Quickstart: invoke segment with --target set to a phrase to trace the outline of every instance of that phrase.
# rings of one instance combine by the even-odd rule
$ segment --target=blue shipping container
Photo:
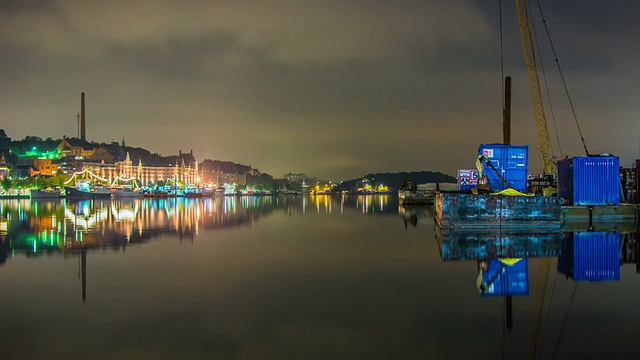
[[[479,155],[485,155],[507,183],[514,189],[523,192],[527,191],[528,165],[528,146],[507,145],[501,144],[481,144],[479,150]],[[488,176],[491,190],[498,191],[508,188],[500,179],[494,170],[486,164],[483,164],[484,168],[483,174]]]
[[[616,280],[620,279],[620,232],[575,232],[563,239],[561,243],[561,253],[558,260],[558,271],[572,278],[577,281],[593,281]]]
[[[558,161],[558,196],[569,200],[569,203],[575,205],[620,205],[620,179],[619,158],[614,156],[586,156],[584,157],[576,157]]]
[[[528,267],[527,258],[521,258],[519,259],[491,259],[486,269],[482,269],[479,275],[478,285],[481,296],[528,295],[529,291],[528,284]]]

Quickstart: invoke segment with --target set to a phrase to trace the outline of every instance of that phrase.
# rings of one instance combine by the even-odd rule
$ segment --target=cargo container
[[[589,281],[620,280],[620,232],[576,232],[567,234],[561,243],[561,252],[558,261],[558,271],[578,281]]]
[[[567,200],[573,205],[620,205],[620,177],[619,158],[614,156],[586,156],[584,157],[576,157],[558,161],[558,196]]]
[[[479,148],[479,155],[484,155],[496,169],[511,188],[523,192],[527,190],[528,166],[528,145],[521,146],[515,145],[493,144],[481,144]],[[487,176],[489,180],[491,190],[498,191],[508,188],[500,179],[494,170],[488,166],[484,166],[483,175]]]

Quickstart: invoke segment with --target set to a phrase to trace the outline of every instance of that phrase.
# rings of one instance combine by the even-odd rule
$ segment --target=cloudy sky
[[[532,173],[542,170],[536,131],[514,1],[502,1],[502,57],[500,42],[500,0],[311,1],[301,0],[137,0],[86,1],[76,0],[0,0],[0,127],[15,140],[30,135],[45,137],[77,136],[81,92],[86,92],[87,140],[102,142],[126,139],[126,144],[166,155],[192,150],[198,160],[215,159],[245,163],[277,177],[291,171],[336,181],[359,177],[367,173],[429,170],[455,174],[459,168],[473,168],[479,144],[502,142],[502,74],[513,77],[512,144],[530,146],[529,164]],[[531,2],[551,99],[546,112],[556,156],[584,156],[578,124],[590,153],[617,154],[626,168],[640,155],[640,7],[635,0],[573,0],[540,2],[578,120],[572,115],[535,2]]]

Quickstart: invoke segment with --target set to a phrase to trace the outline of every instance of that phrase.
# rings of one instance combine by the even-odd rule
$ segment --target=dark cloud
[[[514,3],[503,2],[503,45],[501,54],[498,3],[422,1],[391,2],[373,1],[364,9],[359,1],[300,2],[296,1],[191,1],[182,5],[171,1],[97,2],[61,1],[0,1],[0,48],[3,66],[0,71],[0,118],[8,135],[18,139],[30,134],[49,138],[75,134],[80,91],[87,92],[88,136],[97,141],[126,138],[127,143],[167,155],[191,147],[199,159],[210,158],[245,162],[277,176],[290,171],[334,179],[352,178],[373,171],[435,170],[449,173],[471,166],[479,144],[502,140],[502,60],[505,74],[514,77],[513,141],[530,145],[533,171],[538,167],[537,140]],[[638,32],[638,8],[631,2],[575,1],[542,5],[564,75],[588,141],[597,151],[617,153],[625,164],[637,156],[638,129],[637,51],[632,35]],[[580,156],[582,147],[557,74],[542,24],[536,20],[536,30],[541,40],[540,55],[554,100],[553,105],[565,153]],[[616,123],[606,138],[600,133],[602,118]]]

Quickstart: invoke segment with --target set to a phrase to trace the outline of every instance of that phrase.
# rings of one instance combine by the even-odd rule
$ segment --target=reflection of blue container
[[[497,144],[481,144],[479,150],[479,155],[485,155],[503,178],[513,189],[524,192],[527,188],[528,166],[528,145],[521,146]],[[483,175],[487,175],[490,182],[490,189],[496,191],[503,190],[507,188],[502,182],[494,170],[489,166],[483,163],[484,167]]]
[[[614,280],[619,280],[620,276],[620,232],[575,232],[564,238],[561,243],[561,252],[558,261],[558,271],[578,281],[582,280],[591,281]]]
[[[528,295],[528,271],[527,258],[519,259],[491,259],[486,270],[480,272],[478,284],[481,296],[494,296],[517,295]]]
[[[619,205],[620,201],[620,197],[619,158],[614,156],[584,156],[558,161],[558,196],[568,200],[572,205]]]

